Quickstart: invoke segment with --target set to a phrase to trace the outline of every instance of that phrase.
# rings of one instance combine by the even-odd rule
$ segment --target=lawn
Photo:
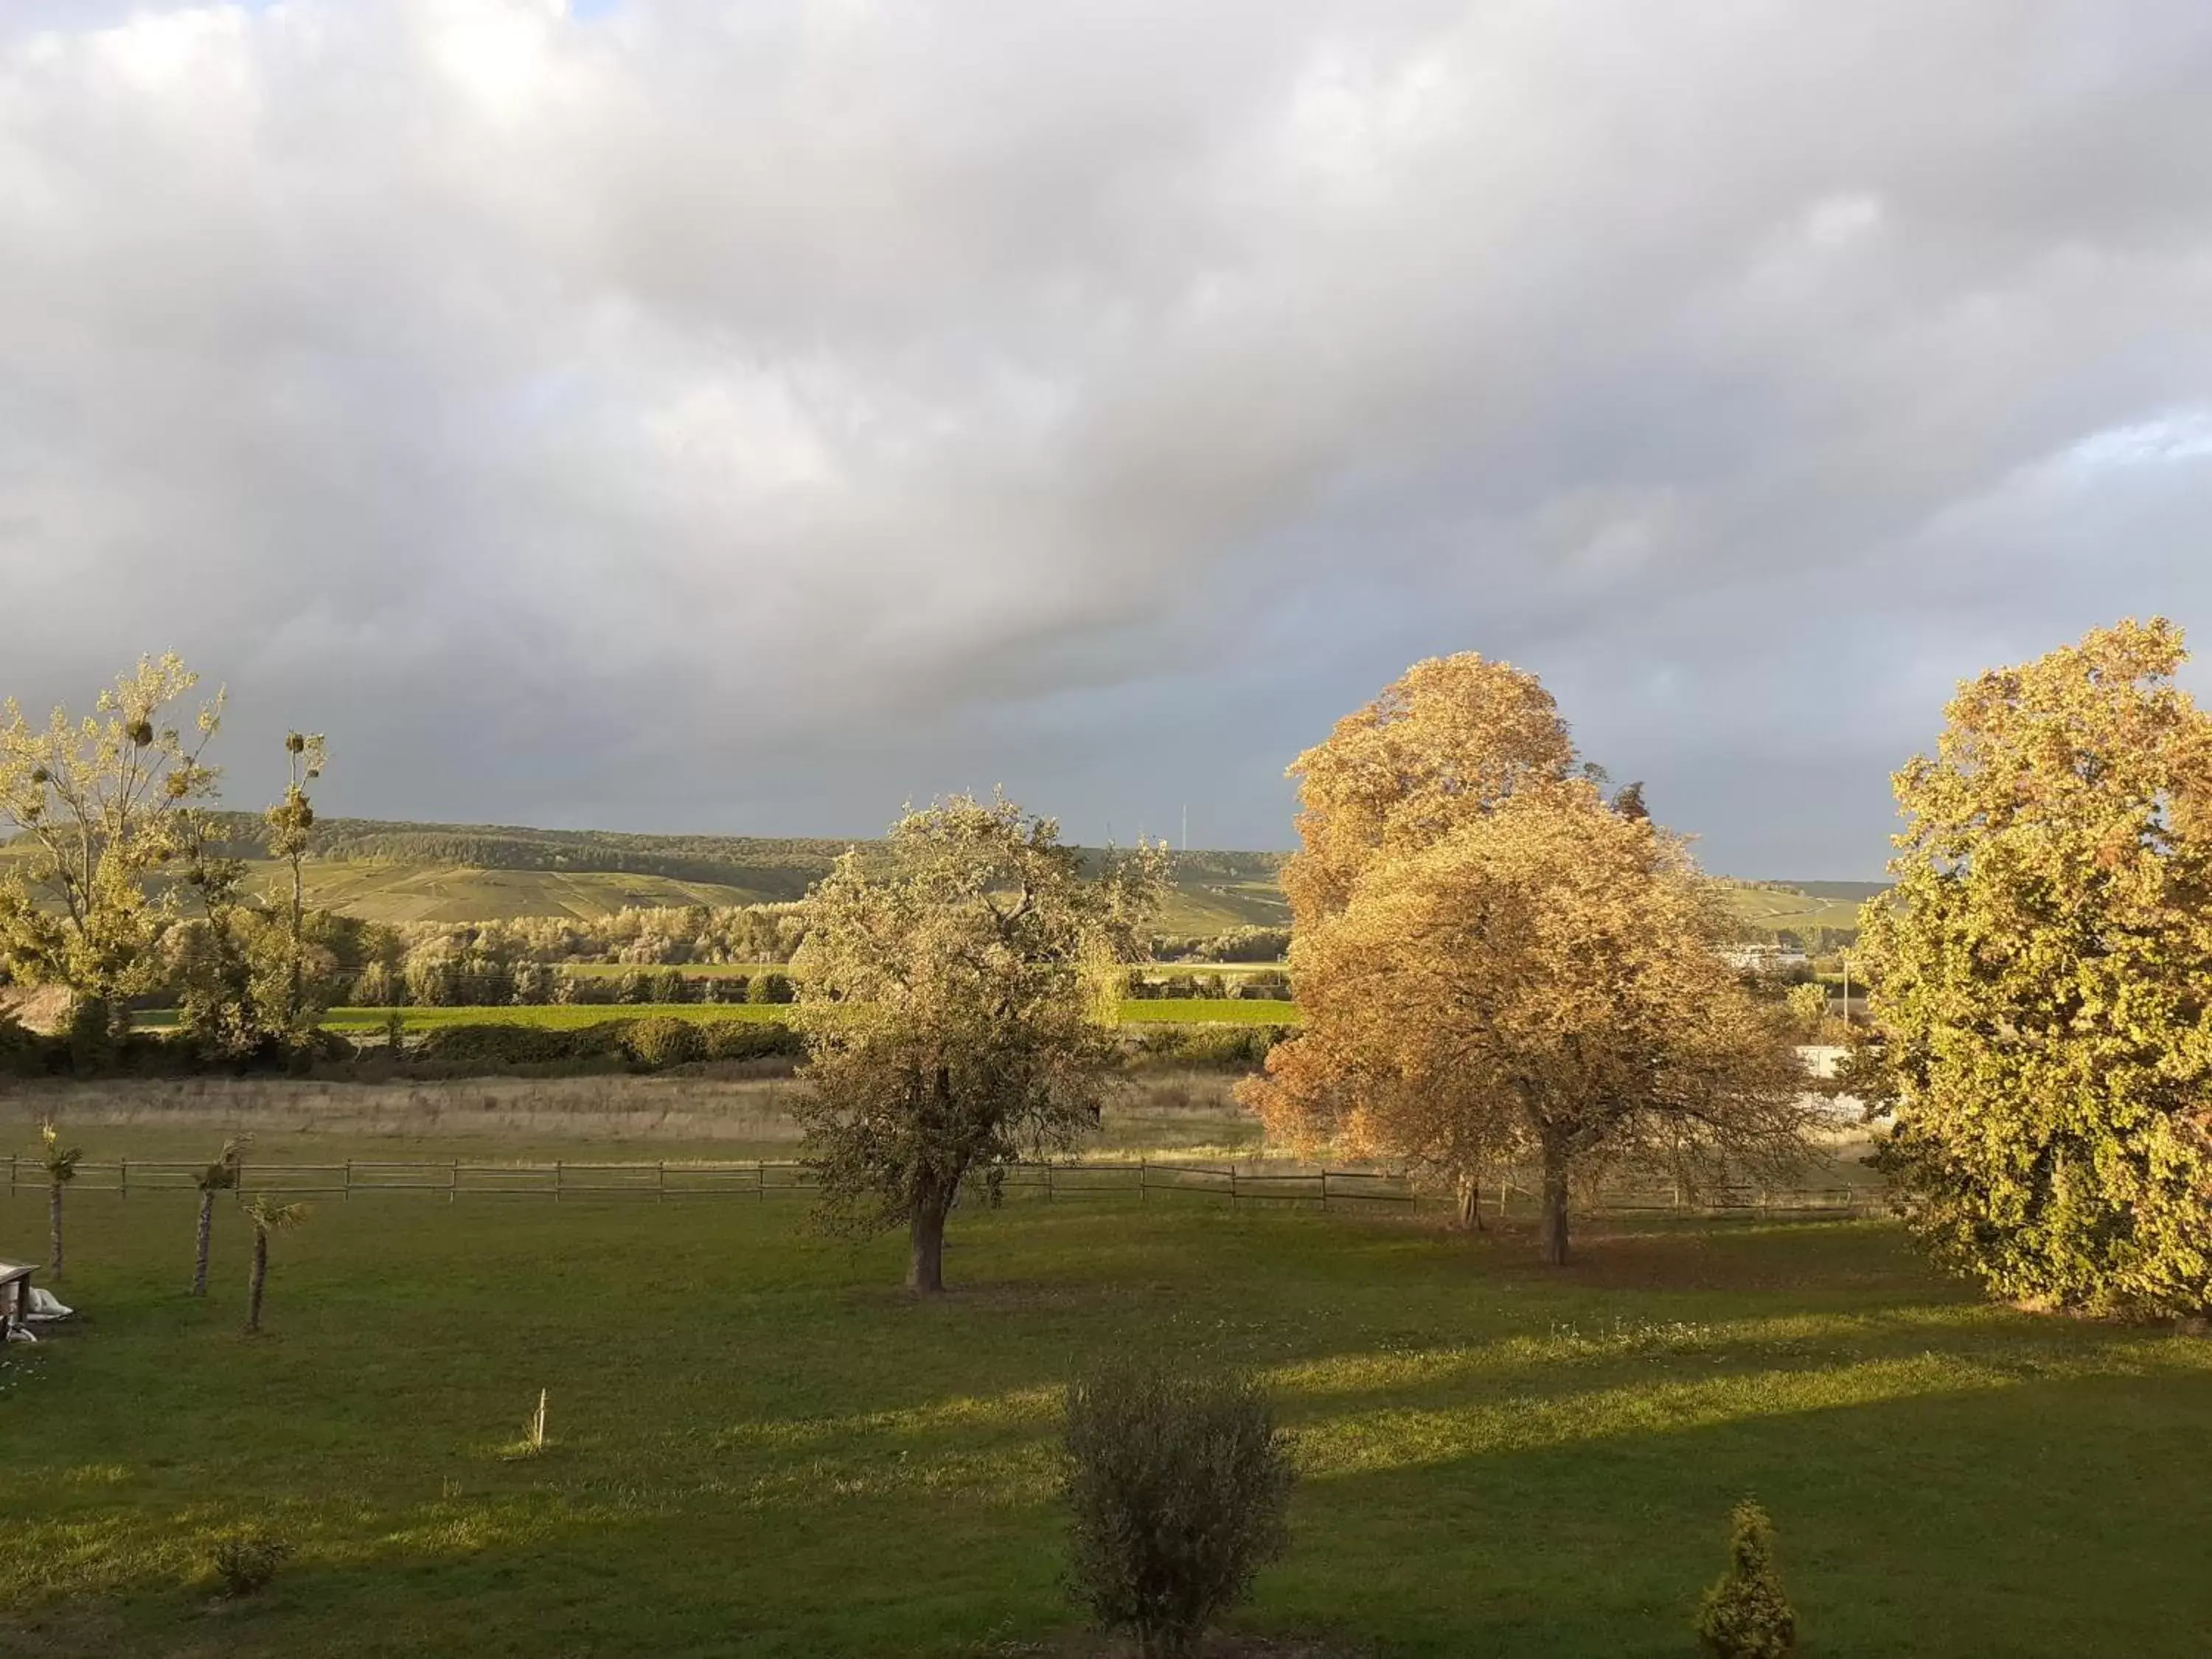
[[[1177,1201],[1022,1204],[955,1217],[945,1301],[918,1306],[896,1292],[896,1241],[849,1245],[806,1230],[796,1203],[507,1200],[384,1196],[325,1205],[276,1245],[266,1337],[240,1334],[246,1241],[234,1213],[221,1216],[211,1298],[186,1300],[190,1196],[73,1197],[67,1297],[88,1319],[0,1371],[0,1650],[43,1655],[1004,1655],[1051,1651],[1074,1623],[1060,1593],[1051,1454],[1057,1388],[1086,1357],[1132,1349],[1255,1368],[1298,1437],[1297,1542],[1238,1625],[1381,1654],[1607,1659],[1692,1653],[1688,1609],[1721,1564],[1726,1509],[1748,1490],[1773,1512],[1808,1656],[2199,1655],[2212,1622],[2211,1342],[1987,1308],[1927,1273],[1887,1224],[1681,1224],[1589,1233],[1581,1265],[1557,1274],[1534,1266],[1525,1236],[1464,1240],[1421,1224]],[[215,1536],[245,1521],[281,1531],[299,1554],[263,1598],[218,1607],[195,1580]],[[44,1196],[0,1200],[0,1254],[40,1247]],[[535,1459],[509,1455],[540,1388],[550,1390],[551,1449]],[[347,1156],[319,1133],[258,1146],[257,1158]]]
[[[1120,1018],[1124,1024],[1223,1024],[1262,1025],[1298,1024],[1302,1015],[1294,1002],[1264,999],[1199,999],[1135,1000],[1122,1002]]]

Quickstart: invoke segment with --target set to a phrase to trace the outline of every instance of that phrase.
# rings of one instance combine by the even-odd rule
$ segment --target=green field
[[[628,907],[741,906],[793,897],[788,880],[753,885],[619,872],[491,869],[404,860],[315,860],[308,868],[308,902],[314,906],[382,922],[469,922],[527,916],[599,917]],[[1229,880],[1195,877],[1180,879],[1170,891],[1156,924],[1164,933],[1206,936],[1245,925],[1286,926],[1288,906],[1272,880]],[[257,890],[274,893],[280,884],[276,866],[250,861],[248,879]]]
[[[614,1020],[662,1016],[702,1023],[728,1019],[771,1022],[792,1018],[789,1005],[700,1004],[690,1003],[447,1007],[404,1007],[399,1011],[405,1028],[411,1031],[460,1024],[501,1024],[570,1030]],[[1210,999],[1126,1000],[1121,1006],[1123,1024],[1284,1024],[1298,1023],[1296,1004],[1274,1000]],[[340,1007],[329,1010],[321,1023],[329,1029],[349,1032],[385,1030],[390,1011],[380,1008]],[[156,1027],[173,1022],[173,1015],[155,1010],[142,1018],[141,1024]]]
[[[625,908],[744,905],[789,900],[802,894],[811,872],[802,869],[767,873],[732,870],[730,881],[684,879],[648,872],[484,868],[415,860],[316,859],[308,865],[307,901],[313,906],[381,922],[477,922],[525,916],[599,917]],[[1287,926],[1288,905],[1273,880],[1189,874],[1176,879],[1156,921],[1160,932],[1179,935],[1212,935],[1245,925]],[[264,860],[248,861],[248,883],[258,891],[274,895],[289,875]]]
[[[1157,999],[1124,1001],[1121,1006],[1121,1020],[1125,1024],[1218,1024],[1258,1025],[1298,1024],[1302,1017],[1296,1003],[1273,1000],[1212,999]]]
[[[625,908],[745,905],[783,896],[781,893],[729,884],[676,879],[647,873],[489,869],[401,861],[315,860],[308,867],[308,901],[311,905],[380,922],[469,922],[528,916],[599,917]],[[258,862],[249,866],[250,878],[258,891],[276,892],[280,875],[276,866]]]
[[[803,890],[807,872],[749,872],[758,883],[702,881],[640,872],[478,868],[399,860],[316,860],[309,865],[309,902],[317,906],[382,922],[489,921],[523,916],[597,917],[630,907],[728,906],[785,900]],[[1225,875],[1211,870],[1180,873],[1156,922],[1160,933],[1184,936],[1212,935],[1244,926],[1288,926],[1288,905],[1272,877]],[[1729,902],[1737,914],[1762,928],[1855,927],[1858,923],[1856,898],[1732,886]],[[252,862],[250,878],[261,890],[276,891],[279,872],[264,862]],[[1174,964],[1202,971],[1227,970],[1236,964]],[[628,972],[625,967],[599,964],[605,971]]]
[[[1241,1632],[1313,1640],[1297,1653],[1596,1659],[1692,1654],[1688,1613],[1720,1564],[1728,1506],[1754,1491],[1773,1513],[1808,1656],[2198,1656],[2211,1625],[2211,1342],[1991,1309],[1932,1279],[1882,1223],[1590,1229],[1581,1266],[1546,1273],[1521,1235],[1465,1240],[1420,1224],[1188,1201],[1018,1204],[956,1216],[945,1302],[918,1306],[896,1291],[898,1244],[823,1239],[789,1202],[372,1199],[327,1203],[277,1245],[265,1337],[240,1334],[245,1237],[222,1216],[210,1300],[189,1302],[190,1195],[73,1195],[67,1295],[86,1318],[0,1370],[1,1650],[38,1655],[1056,1655],[1075,1621],[1060,1593],[1051,1455],[1057,1388],[1087,1357],[1134,1349],[1256,1369],[1297,1437],[1294,1550],[1262,1578]],[[219,1605],[200,1577],[216,1536],[244,1522],[281,1532],[299,1553],[262,1598]],[[44,1239],[44,1196],[0,1199],[0,1241],[21,1255]],[[539,1389],[550,1390],[551,1448],[536,1459],[511,1454]],[[312,1135],[268,1156],[392,1156]]]

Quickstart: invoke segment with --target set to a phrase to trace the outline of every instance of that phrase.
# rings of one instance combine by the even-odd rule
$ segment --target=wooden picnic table
[[[33,1265],[0,1261],[0,1332],[4,1332],[5,1324],[11,1322],[18,1326],[27,1327],[32,1304],[32,1279],[36,1270]]]

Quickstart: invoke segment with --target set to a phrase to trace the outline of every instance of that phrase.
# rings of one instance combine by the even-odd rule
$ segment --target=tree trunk
[[[266,1232],[257,1227],[255,1233],[249,1285],[249,1304],[246,1327],[248,1333],[258,1333],[261,1327],[261,1316],[268,1262],[268,1243]]]
[[[1551,1266],[1565,1266],[1569,1260],[1568,1161],[1565,1146],[1557,1141],[1547,1141],[1543,1149],[1541,1239],[1543,1260]]]
[[[62,1183],[57,1181],[50,1183],[50,1230],[51,1259],[48,1275],[54,1279],[60,1279],[64,1271],[64,1241],[63,1221],[64,1190]]]
[[[932,1186],[917,1195],[911,1218],[910,1257],[906,1285],[921,1295],[938,1295],[944,1289],[942,1264],[945,1224],[948,1205],[948,1195]]]
[[[288,1036],[295,1039],[300,1030],[303,991],[303,967],[301,957],[303,929],[303,897],[301,854],[295,851],[291,858],[292,888],[290,914],[291,940],[287,1017]]]
[[[193,1297],[205,1296],[210,1249],[212,1219],[215,1200],[214,1190],[203,1190],[198,1220],[195,1267],[190,1293]]]
[[[1459,1179],[1457,1189],[1457,1223],[1465,1231],[1481,1231],[1484,1225],[1480,1210],[1480,1174],[1462,1174]]]

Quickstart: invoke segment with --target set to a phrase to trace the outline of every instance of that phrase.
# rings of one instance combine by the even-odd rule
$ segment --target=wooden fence
[[[334,1197],[409,1193],[460,1197],[638,1198],[658,1200],[713,1196],[760,1200],[813,1193],[812,1172],[798,1161],[720,1161],[473,1163],[464,1160],[353,1160],[337,1164],[248,1163],[240,1170],[239,1191],[290,1197]],[[1269,1201],[1414,1204],[1413,1186],[1404,1174],[1325,1170],[1278,1173],[1207,1165],[1142,1161],[1026,1163],[966,1183],[963,1202],[1021,1198],[1052,1202],[1115,1194],[1146,1202],[1154,1196],[1193,1195],[1224,1200],[1232,1206]],[[131,1196],[196,1190],[204,1163],[120,1159],[79,1164],[70,1190]],[[10,1155],[5,1161],[8,1194],[46,1191],[46,1172],[35,1159]]]
[[[350,1160],[337,1164],[249,1163],[241,1169],[241,1192],[333,1198],[409,1194],[446,1199],[532,1197],[552,1200],[639,1199],[656,1201],[714,1198],[759,1200],[811,1194],[817,1186],[807,1166],[794,1161],[718,1161],[475,1163],[464,1160]],[[1243,1205],[1289,1202],[1321,1207],[1417,1206],[1423,1195],[1404,1173],[1320,1169],[1277,1171],[1142,1159],[1021,1164],[966,1184],[963,1202],[1075,1201],[1118,1198],[1145,1203],[1187,1198]],[[1601,1212],[1856,1214],[1872,1207],[1874,1194],[1856,1188],[1790,1188],[1741,1186],[1696,1194],[1676,1188],[1620,1185],[1595,1194]],[[79,1164],[70,1190],[132,1197],[195,1191],[204,1163],[119,1159]],[[1509,1179],[1485,1194],[1486,1207],[1494,1215],[1534,1215],[1537,1195]],[[34,1159],[9,1154],[5,1160],[7,1194],[43,1194],[47,1188],[44,1167]]]

